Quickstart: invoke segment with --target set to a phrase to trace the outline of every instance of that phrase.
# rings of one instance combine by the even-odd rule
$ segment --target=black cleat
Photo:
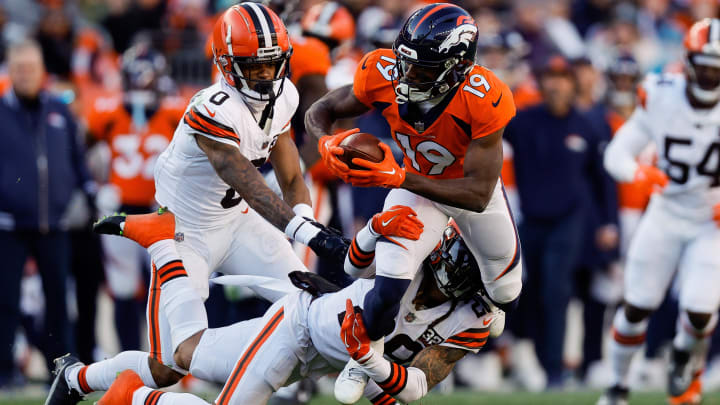
[[[44,405],[74,405],[83,400],[83,394],[68,386],[65,376],[65,371],[71,366],[78,364],[83,364],[76,358],[69,353],[54,360],[55,366],[53,373],[55,376]]]
[[[686,392],[692,383],[694,375],[690,362],[691,353],[686,351],[681,351],[673,348],[668,369],[668,392],[671,397],[676,397],[680,396]]]
[[[599,399],[595,405],[628,405],[629,392],[628,388],[626,388],[616,385],[607,389],[603,395]]]
[[[97,221],[93,225],[93,232],[100,234],[105,234],[122,236],[123,234],[124,222],[126,221],[127,215],[123,213],[116,213],[109,216],[105,216]]]

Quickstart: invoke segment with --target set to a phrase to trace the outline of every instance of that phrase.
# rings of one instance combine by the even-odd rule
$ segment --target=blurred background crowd
[[[101,240],[88,231],[92,218],[118,210],[136,214],[152,210],[152,163],[168,143],[190,96],[216,79],[206,41],[217,15],[236,2],[231,0],[4,0],[0,1],[0,117],[0,253],[4,261],[0,281],[6,286],[0,301],[0,392],[20,388],[30,379],[43,380],[52,358],[73,350],[86,364],[115,353],[144,347],[144,311],[149,270],[145,253],[130,242]],[[463,360],[444,389],[459,385],[481,390],[517,388],[535,390],[607,386],[609,379],[608,365],[603,360],[603,342],[608,334],[611,316],[622,296],[622,263],[627,244],[649,198],[629,184],[615,185],[602,168],[602,150],[639,101],[634,89],[646,72],[683,71],[683,35],[693,22],[706,17],[720,17],[718,0],[470,0],[453,2],[469,10],[479,27],[478,63],[489,68],[512,88],[519,113],[507,128],[503,177],[523,242],[525,282],[520,307],[510,318],[506,334],[483,353]],[[300,91],[300,108],[294,134],[306,162],[313,162],[314,142],[303,142],[302,112],[327,91],[350,83],[361,55],[378,47],[390,47],[404,19],[424,2],[416,0],[277,1],[267,1],[282,16],[291,31],[295,52],[291,64],[291,79]],[[312,183],[317,218],[350,234],[382,207],[385,189],[355,189],[332,178],[320,166],[307,164],[308,181]],[[664,385],[663,352],[675,329],[676,309],[672,293],[651,321],[646,348],[632,375],[637,387],[660,388]],[[214,288],[207,303],[211,327],[262,314],[266,305],[243,290]],[[396,147],[381,116],[372,112],[343,127],[357,126]],[[326,266],[300,247],[296,250],[312,269],[331,276]],[[720,387],[720,356],[705,374],[709,388]],[[558,159],[560,146],[583,154],[579,160]],[[642,158],[652,162],[654,151],[648,150]]]

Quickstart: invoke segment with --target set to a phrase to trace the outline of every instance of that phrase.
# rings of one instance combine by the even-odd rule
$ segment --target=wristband
[[[311,222],[297,215],[291,219],[285,229],[285,235],[294,240],[306,245],[322,230],[311,223]]]
[[[297,204],[292,208],[294,213],[298,216],[315,220],[313,208],[309,205],[304,203],[300,203],[298,204]]]

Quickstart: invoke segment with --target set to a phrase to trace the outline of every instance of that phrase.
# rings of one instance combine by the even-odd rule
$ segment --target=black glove
[[[328,228],[318,222],[310,221],[313,225],[321,229],[319,233],[315,237],[311,239],[308,245],[318,256],[334,260],[341,265],[343,264],[349,248],[351,241],[343,236],[340,232],[331,228]]]

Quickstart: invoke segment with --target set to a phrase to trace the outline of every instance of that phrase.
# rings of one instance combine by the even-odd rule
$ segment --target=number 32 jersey
[[[671,181],[660,196],[663,205],[679,215],[708,221],[712,215],[712,206],[720,202],[720,104],[709,110],[692,109],[685,94],[686,80],[683,74],[649,74],[639,89],[640,103],[629,120],[640,130],[635,136],[644,137],[644,143],[656,142],[658,152],[658,167],[666,172]]]
[[[457,86],[438,104],[425,113],[414,103],[397,104],[394,87],[396,59],[391,49],[379,49],[369,53],[361,60],[354,77],[353,91],[358,100],[369,107],[380,110],[391,128],[392,136],[404,152],[404,164],[407,171],[434,178],[463,178],[463,165],[466,151],[471,140],[486,136],[505,126],[515,114],[515,107],[511,90],[488,69],[475,65],[462,83]]]
[[[241,154],[257,167],[266,162],[279,135],[290,129],[290,121],[298,105],[298,92],[290,81],[285,79],[283,91],[276,101],[270,130],[267,135],[259,126],[261,111],[252,111],[238,91],[221,79],[211,86],[198,92],[191,100],[169,146],[158,158],[154,172],[156,191],[155,198],[160,205],[168,207],[176,216],[189,225],[205,228],[222,226],[240,214],[240,198],[230,186],[218,176],[204,151],[197,144],[195,135],[203,136],[238,148]]]

